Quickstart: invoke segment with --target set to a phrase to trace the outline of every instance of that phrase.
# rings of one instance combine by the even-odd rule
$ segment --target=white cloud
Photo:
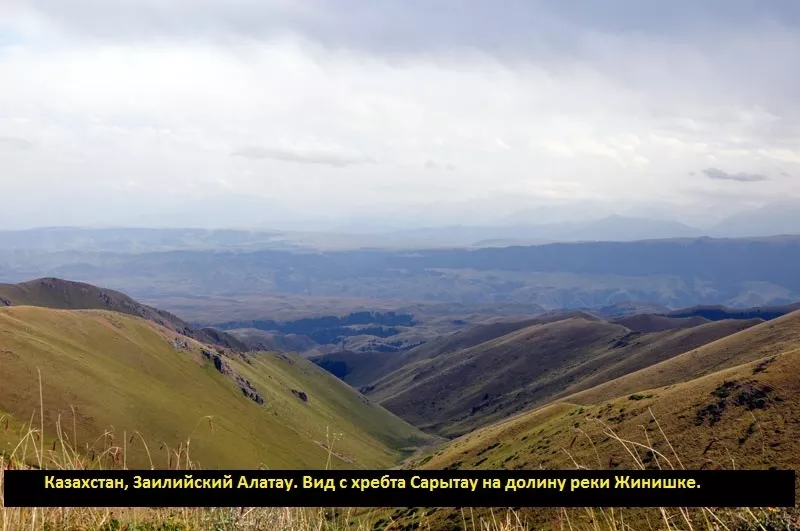
[[[800,36],[794,27],[765,22],[742,28],[740,19],[673,39],[655,16],[625,24],[648,24],[649,31],[623,31],[601,17],[591,24],[556,7],[542,15],[559,30],[523,31],[525,25],[479,1],[440,30],[441,41],[428,37],[412,42],[420,26],[448,19],[426,3],[430,20],[390,1],[394,19],[360,3],[347,33],[338,27],[342,20],[326,1],[256,2],[252,0],[187,2],[119,1],[112,11],[104,1],[82,0],[70,3],[36,0],[6,11],[0,31],[0,152],[4,158],[0,184],[10,197],[49,196],[52,201],[76,190],[91,202],[137,187],[139,209],[156,196],[204,199],[232,193],[277,200],[303,211],[345,216],[356,212],[380,216],[388,204],[396,208],[446,201],[534,202],[544,198],[601,200],[613,204],[659,201],[685,208],[697,187],[734,204],[721,183],[688,175],[710,166],[739,169],[749,175],[795,175],[799,169],[800,107],[795,98],[798,77],[785,66],[800,56]],[[798,191],[796,180],[785,178],[757,184],[765,196],[778,198]],[[467,33],[471,21],[505,20],[506,32]]]

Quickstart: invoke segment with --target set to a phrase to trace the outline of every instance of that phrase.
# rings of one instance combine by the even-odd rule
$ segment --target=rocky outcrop
[[[174,350],[179,352],[189,350],[189,344],[187,340],[175,337],[177,338],[173,338],[173,346]]]
[[[203,356],[211,361],[217,371],[231,380],[239,387],[244,395],[251,400],[260,405],[264,405],[264,398],[258,392],[251,382],[239,374],[222,355],[210,351],[206,349],[202,349]]]
[[[293,389],[291,389],[291,392],[298,398],[304,402],[308,402],[308,395],[304,392],[299,390]]]

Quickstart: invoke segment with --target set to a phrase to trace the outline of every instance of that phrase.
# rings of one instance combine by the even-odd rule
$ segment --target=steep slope
[[[565,374],[568,367],[590,360],[597,350],[607,348],[630,332],[622,326],[576,318],[571,318],[550,323],[534,325],[468,348],[442,354],[434,358],[406,366],[374,384],[368,393],[397,415],[424,429],[450,435],[468,430],[519,410],[547,397],[558,388],[559,377]]]
[[[632,332],[604,352],[599,352],[592,360],[570,371],[573,383],[565,383],[560,391],[552,395],[552,399],[564,397],[585,389],[589,389],[601,384],[645,368],[654,366],[699,347],[748,329],[763,322],[758,318],[749,320],[730,320],[708,323],[687,329],[675,329],[647,334]]]
[[[624,438],[647,445],[646,432],[653,448],[664,453],[664,459],[638,451],[639,458],[652,468],[661,465],[668,468],[668,459],[676,468],[680,466],[663,436],[668,437],[686,468],[730,468],[734,457],[738,466],[753,468],[769,467],[794,468],[800,463],[800,442],[797,438],[800,421],[800,379],[795,377],[800,368],[800,342],[775,347],[774,355],[672,386],[641,390],[636,394],[579,406],[569,401],[553,403],[542,408],[519,415],[462,437],[450,443],[425,463],[424,468],[575,468],[575,462],[590,468],[637,468],[633,458],[619,441],[609,436],[612,431]]]
[[[491,340],[533,325],[551,323],[572,318],[579,318],[589,321],[600,321],[601,319],[582,311],[571,311],[548,314],[534,318],[519,320],[503,320],[480,324],[453,333],[443,334],[425,342],[415,348],[392,355],[376,352],[352,352],[348,351],[334,352],[310,358],[315,363],[336,375],[351,385],[358,388],[364,387],[366,392],[371,384],[393,373],[404,374],[440,356],[485,343]]]
[[[111,440],[101,436],[105,430],[113,430],[113,444],[127,446],[128,466],[149,466],[148,452],[140,441],[147,441],[155,466],[167,467],[171,452],[191,437],[191,456],[204,467],[243,468],[264,465],[273,468],[324,468],[328,459],[328,445],[332,443],[331,467],[338,468],[387,467],[425,438],[420,432],[300,357],[279,354],[221,355],[204,345],[144,319],[113,312],[94,310],[58,310],[27,306],[0,308],[0,411],[11,414],[19,423],[38,416],[40,370],[47,445],[55,434],[58,419],[73,442],[73,418],[79,448],[89,443],[98,455]],[[9,451],[11,433],[4,431],[1,450]]]
[[[800,310],[758,325],[738,333],[720,339],[674,357],[568,397],[571,402],[582,404],[594,403],[646,389],[675,384],[780,353],[800,348]]]
[[[712,322],[686,329],[680,328],[647,334],[636,332],[617,324],[575,317],[554,322],[538,324],[465,349],[457,350],[410,364],[362,389],[389,409],[413,424],[446,435],[457,435],[531,407],[586,389],[660,362],[758,324],[760,320],[736,320]]]
[[[0,284],[0,306],[35,306],[59,309],[89,309],[108,310],[144,318],[193,339],[241,351],[247,350],[246,346],[240,341],[226,333],[211,329],[197,329],[171,313],[144,305],[117,291],[100,288],[93,285],[53,278],[43,278],[18,284]]]
[[[378,352],[354,352],[348,351],[334,352],[309,359],[354,387],[362,387],[382,378],[393,372],[416,363],[424,362],[445,354],[477,345],[539,322],[538,318],[529,320],[480,324],[458,332],[441,336],[429,341],[409,351],[390,355]]]
[[[681,468],[694,469],[797,469],[800,465],[800,350],[800,342],[774,345],[775,355],[672,386],[642,391],[637,394],[581,406],[566,402],[556,402],[466,435],[406,465],[428,469],[574,469],[578,467],[593,469]],[[538,529],[553,521],[555,512],[523,510],[519,516]],[[645,511],[635,511],[626,516],[626,522],[635,529],[648,529]],[[588,513],[575,511],[572,524],[577,529],[592,528]],[[432,521],[430,529],[448,529],[447,521]],[[448,511],[441,511],[433,519],[450,518]]]

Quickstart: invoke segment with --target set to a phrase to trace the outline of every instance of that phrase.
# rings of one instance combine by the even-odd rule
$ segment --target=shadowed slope
[[[464,349],[456,349],[406,365],[364,389],[368,394],[411,423],[445,435],[458,435],[521,411],[602,383],[660,362],[757,324],[760,320],[733,320],[708,323],[686,329],[680,328],[647,334],[632,331],[620,325],[596,320],[588,320],[578,316],[551,322],[539,323]]]
[[[673,318],[661,315],[645,314],[640,314],[614,319],[612,322],[626,327],[634,331],[645,333],[659,332],[679,328],[689,328],[709,322],[709,320],[699,316],[680,318]]]
[[[396,371],[400,374],[413,368],[417,364],[424,364],[440,356],[479,345],[533,325],[551,323],[572,318],[581,318],[588,321],[602,321],[596,317],[583,311],[571,311],[552,314],[524,320],[500,321],[476,325],[465,330],[440,336],[406,352],[389,355],[376,352],[356,352],[346,351],[330,353],[310,359],[317,364],[325,368],[356,388],[366,387]]]
[[[415,425],[444,434],[461,433],[548,398],[559,386],[559,377],[565,374],[570,366],[588,361],[594,356],[596,350],[605,348],[629,333],[624,327],[602,322],[587,321],[580,318],[571,318],[551,323],[534,325],[469,348],[448,353],[404,367],[375,384],[369,395],[378,399],[389,409]]]

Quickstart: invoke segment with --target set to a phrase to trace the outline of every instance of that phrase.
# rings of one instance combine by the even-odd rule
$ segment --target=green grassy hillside
[[[170,453],[191,438],[191,456],[205,468],[250,468],[260,464],[273,468],[324,468],[329,457],[328,444],[333,441],[332,468],[388,467],[427,438],[423,434],[315,366],[296,356],[267,354],[221,356],[208,347],[140,318],[99,310],[74,311],[22,306],[0,308],[0,411],[12,415],[12,426],[40,423],[40,378],[47,445],[55,435],[59,419],[66,437],[99,451],[109,445],[126,446],[128,466],[149,466],[149,459],[142,441],[147,441],[154,465],[167,467]],[[0,433],[1,450],[9,451],[8,443],[19,438],[10,429]],[[113,436],[101,437],[105,430],[113,430]]]

